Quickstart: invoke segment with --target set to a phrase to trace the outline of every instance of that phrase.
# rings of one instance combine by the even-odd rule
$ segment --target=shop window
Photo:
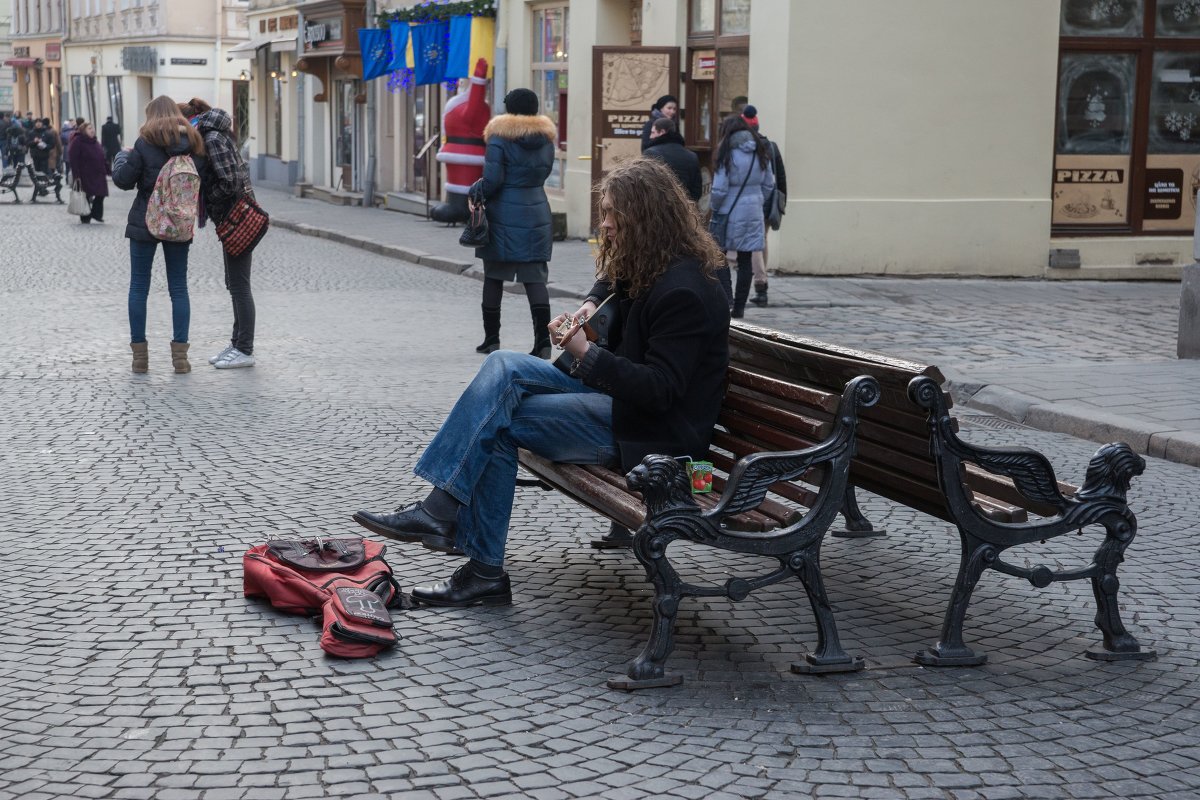
[[[539,95],[541,112],[554,122],[558,130],[556,146],[556,163],[546,183],[547,188],[562,189],[566,146],[566,106],[569,85],[567,63],[569,52],[568,26],[569,20],[569,9],[565,4],[538,8],[533,11],[532,89]]]
[[[124,117],[123,112],[123,98],[121,77],[107,77],[107,84],[109,99],[109,110],[114,120],[119,124],[123,124]]]
[[[1192,233],[1196,212],[1196,192],[1200,187],[1200,0],[1064,0],[1062,5],[1052,220],[1056,234]]]
[[[1169,37],[1200,37],[1200,2],[1196,0],[1159,0],[1156,17],[1156,32],[1158,36]]]
[[[692,0],[689,4],[689,79],[685,93],[684,133],[687,144],[699,154],[703,163],[708,157],[708,153],[717,146],[720,122],[731,114],[739,113],[748,101],[748,86],[751,0]]]
[[[689,30],[693,33],[715,32],[716,28],[716,0],[691,0],[690,10],[691,14]]]
[[[1064,0],[1062,4],[1061,33],[1067,36],[1136,36],[1141,35],[1144,15],[1143,0]]]
[[[268,82],[266,87],[267,97],[267,134],[265,143],[265,154],[281,158],[282,152],[282,105],[285,77],[282,71],[281,54],[277,53],[272,53],[269,58],[269,65]]]
[[[751,0],[721,0],[721,24],[720,31],[722,35],[749,35]]]

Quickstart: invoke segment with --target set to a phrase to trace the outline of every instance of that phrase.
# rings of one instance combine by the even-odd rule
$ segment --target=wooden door
[[[592,180],[597,183],[620,160],[641,156],[641,133],[644,123],[650,119],[650,107],[664,94],[679,96],[679,49],[672,47],[628,47],[598,46],[593,48],[593,121]],[[597,198],[593,192],[591,203],[591,227],[595,230],[597,223]]]

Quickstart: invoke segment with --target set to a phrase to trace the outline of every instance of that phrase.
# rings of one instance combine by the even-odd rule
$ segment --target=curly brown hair
[[[601,206],[607,199],[616,218],[616,233],[612,240],[601,235],[596,264],[597,274],[601,279],[624,284],[633,298],[652,287],[672,264],[683,258],[694,258],[700,262],[705,275],[713,279],[713,270],[725,266],[725,256],[702,222],[699,212],[669,168],[659,159],[640,157],[617,165],[597,184]]]

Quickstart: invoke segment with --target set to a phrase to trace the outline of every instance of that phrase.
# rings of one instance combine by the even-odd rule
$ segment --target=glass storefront
[[[1132,233],[1191,233],[1196,213],[1196,192],[1200,187],[1200,0],[1064,0],[1062,5],[1052,222],[1057,234]]]

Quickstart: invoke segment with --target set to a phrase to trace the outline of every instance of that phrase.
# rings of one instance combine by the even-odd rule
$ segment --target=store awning
[[[226,52],[228,59],[252,59],[256,58],[258,50],[264,47],[270,46],[272,52],[291,52],[296,50],[297,42],[297,36],[259,38],[241,43],[230,48]]]
[[[4,61],[4,66],[12,67],[25,68],[37,66],[41,63],[41,59],[33,58],[9,58]]]

